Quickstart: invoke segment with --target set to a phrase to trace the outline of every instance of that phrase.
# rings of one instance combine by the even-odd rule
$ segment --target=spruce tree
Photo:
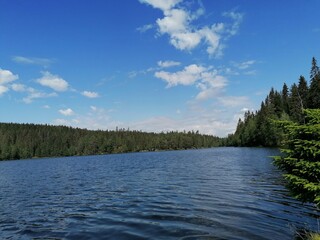
[[[303,107],[301,102],[299,93],[297,85],[295,83],[291,86],[290,93],[289,105],[290,109],[290,116],[293,121],[298,122],[303,122],[303,118],[302,111]]]
[[[308,90],[309,92],[308,85],[306,79],[302,76],[300,76],[298,86],[298,90],[300,98],[302,105],[303,108],[308,108]]]
[[[282,94],[282,107],[284,112],[288,114],[289,114],[289,91],[288,87],[286,83],[284,83],[283,86],[281,94]]]
[[[308,109],[303,111],[306,115],[306,124],[300,124],[289,121],[282,121],[278,123],[283,127],[286,134],[286,140],[284,143],[285,148],[281,150],[285,156],[278,156],[274,158],[274,162],[278,167],[286,172],[284,176],[287,180],[288,186],[294,196],[299,199],[306,202],[312,202],[320,206],[320,109]]]
[[[315,58],[313,58],[312,61],[312,65],[310,73],[310,86],[308,98],[308,107],[311,108],[315,109],[316,108],[320,108],[320,76],[319,67],[317,66],[317,62]]]

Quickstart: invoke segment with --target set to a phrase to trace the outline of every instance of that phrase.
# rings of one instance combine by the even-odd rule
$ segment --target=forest
[[[304,124],[305,120],[304,109],[320,109],[320,72],[315,58],[312,58],[312,62],[311,67],[309,83],[304,76],[300,76],[298,83],[291,84],[290,89],[286,83],[284,83],[281,91],[277,91],[272,87],[268,95],[262,103],[260,109],[254,112],[249,111],[245,113],[244,119],[239,119],[235,134],[229,135],[223,145],[234,146],[250,146],[279,147],[284,137],[284,131],[278,126],[277,122],[282,121],[289,120],[299,124]]]
[[[28,124],[0,123],[0,160],[20,159],[46,157],[74,156],[132,152],[145,151],[176,150],[181,149],[218,147],[221,141],[218,137],[207,135],[202,135],[197,132],[178,132],[156,133],[149,133],[138,131],[133,131],[122,129],[118,129],[114,131],[93,131],[85,129],[74,128],[63,126],[57,126]]]

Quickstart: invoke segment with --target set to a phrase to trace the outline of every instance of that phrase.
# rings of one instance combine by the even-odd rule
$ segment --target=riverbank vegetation
[[[209,135],[203,135],[198,132],[178,132],[156,133],[149,133],[138,131],[133,131],[122,129],[118,129],[114,131],[92,131],[85,129],[74,128],[62,126],[58,126],[27,124],[0,123],[0,160],[19,159],[42,157],[50,157],[90,155],[114,153],[119,153],[145,151],[174,150],[182,149],[203,148],[214,147],[219,146],[221,142],[220,138]]]
[[[320,204],[320,125],[320,109],[310,109],[304,110],[305,116],[305,123],[301,124],[290,121],[279,121],[278,123],[284,131],[285,136],[283,152],[283,156],[279,156],[275,157],[274,162],[278,167],[284,171],[288,186],[294,196],[304,202],[308,202],[315,203],[319,208]]]
[[[239,146],[250,146],[279,147],[284,137],[282,132],[274,122],[279,121],[290,120],[296,123],[303,124],[305,121],[303,110],[308,108],[313,109],[320,109],[320,72],[315,58],[313,58],[311,67],[309,85],[304,76],[300,76],[298,83],[294,83],[289,87],[285,82],[281,91],[277,91],[272,87],[268,95],[262,103],[260,109],[254,112],[250,111],[246,112],[243,120],[239,119],[239,121],[235,133],[229,136],[224,145]]]

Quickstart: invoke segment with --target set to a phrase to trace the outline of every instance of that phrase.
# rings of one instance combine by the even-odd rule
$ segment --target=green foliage
[[[304,124],[300,124],[290,121],[280,121],[279,124],[283,129],[285,134],[284,149],[282,148],[283,156],[274,157],[274,162],[278,167],[286,172],[285,177],[288,183],[288,186],[294,196],[303,201],[313,202],[320,206],[320,109],[308,109],[304,111],[306,123]]]
[[[312,62],[310,78],[310,87],[309,89],[308,84],[303,76],[300,76],[298,85],[294,83],[290,88],[284,83],[282,91],[278,92],[272,87],[264,102],[262,102],[259,110],[255,112],[247,112],[245,115],[243,120],[239,120],[237,128],[234,134],[228,136],[228,139],[225,141],[227,145],[238,146],[256,146],[275,147],[279,146],[284,136],[282,129],[277,126],[274,122],[286,120],[290,120],[297,123],[303,124],[306,120],[302,109],[311,108],[320,108],[320,72],[315,59],[313,57]]]
[[[35,157],[56,157],[63,156],[86,155],[130,152],[145,151],[170,150],[198,148],[204,148],[220,146],[221,142],[220,138],[208,135],[202,135],[197,132],[187,132],[181,133],[177,132],[159,133],[160,134],[135,131],[131,131],[122,129],[114,131],[92,131],[83,129],[60,126],[25,124],[0,123],[0,160],[17,159],[23,159]]]
[[[313,58],[312,61],[312,65],[310,73],[310,87],[308,95],[308,101],[309,99],[308,105],[309,103],[309,108],[320,108],[320,71],[318,65],[317,67],[317,62],[315,58]]]

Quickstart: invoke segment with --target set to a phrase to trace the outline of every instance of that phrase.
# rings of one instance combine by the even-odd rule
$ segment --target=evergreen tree
[[[315,109],[316,108],[320,108],[320,76],[319,67],[317,66],[317,62],[315,58],[313,58],[312,61],[312,65],[310,73],[310,86],[308,98],[308,107],[311,108]]]
[[[273,88],[272,87],[264,102],[262,102],[260,109],[253,114],[248,121],[240,121],[234,134],[228,136],[226,143],[235,145],[236,146],[277,146],[282,137],[283,133],[278,128],[274,126],[274,120],[292,120],[298,123],[304,123],[305,121],[303,113],[303,109],[310,108],[320,108],[320,72],[314,57],[312,60],[312,65],[310,77],[311,77],[311,85],[309,88],[307,82],[303,76],[300,76],[298,84],[294,84],[291,86],[289,91],[286,83],[284,83],[282,90],[280,93]]]
[[[289,101],[290,113],[291,118],[296,122],[303,122],[303,117],[302,110],[303,108],[297,85],[295,84],[293,84],[290,90],[290,97]]]
[[[274,162],[278,167],[286,172],[285,177],[288,182],[288,186],[294,196],[303,201],[313,202],[320,206],[320,109],[310,109],[303,111],[306,115],[306,124],[300,124],[289,121],[278,122],[283,128],[286,134],[285,149],[282,150],[285,156],[279,156],[274,158]]]
[[[282,93],[281,91],[282,95],[282,107],[284,112],[288,114],[289,114],[289,91],[288,87],[286,83],[283,84]]]
[[[298,91],[300,98],[302,107],[304,108],[308,108],[308,90],[309,92],[308,85],[306,79],[302,76],[300,76],[298,86]]]
[[[22,159],[36,157],[54,157],[61,156],[84,155],[130,152],[143,151],[168,150],[211,147],[219,146],[222,142],[220,138],[208,135],[202,135],[196,132],[181,133],[179,132],[170,132],[157,134],[155,133],[149,133],[119,129],[116,131],[91,131],[83,129],[59,126],[51,126],[45,125],[0,123],[0,160],[15,159]]]

